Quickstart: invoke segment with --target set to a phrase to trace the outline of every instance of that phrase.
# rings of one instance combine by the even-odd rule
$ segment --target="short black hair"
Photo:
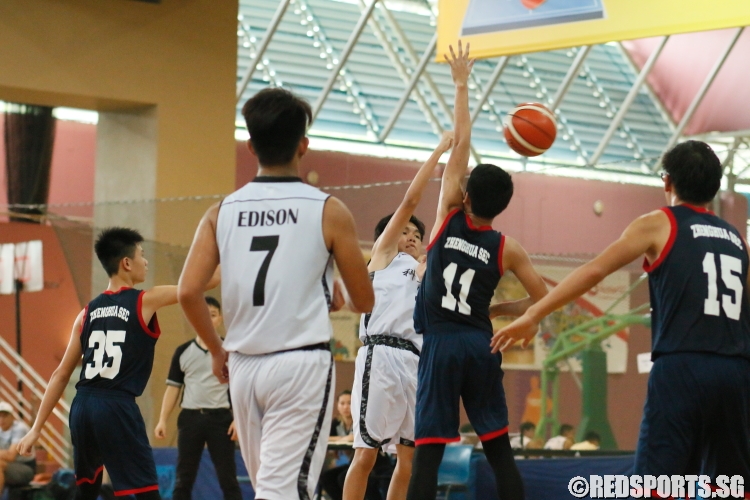
[[[662,167],[668,175],[677,195],[681,201],[699,205],[708,203],[713,199],[720,188],[723,171],[720,160],[709,145],[701,141],[689,140],[675,146],[662,157]]]
[[[574,429],[574,428],[572,425],[568,424],[562,424],[560,427],[559,431],[559,435],[563,435],[568,432]]]
[[[337,402],[343,396],[347,395],[351,396],[351,394],[352,394],[350,390],[343,390],[337,397]]]
[[[110,277],[118,273],[120,261],[125,257],[134,258],[137,245],[145,240],[137,230],[128,228],[116,227],[112,227],[103,230],[99,235],[95,243],[95,252],[97,257],[107,273]]]
[[[596,442],[600,443],[601,441],[600,435],[596,432],[594,431],[590,431],[585,434],[585,441],[594,442]]]
[[[383,217],[377,224],[374,231],[374,242],[381,236],[385,229],[388,223],[392,218],[394,214],[390,214],[390,215]],[[424,241],[425,230],[425,226],[423,222],[419,220],[416,216],[412,215],[409,220],[409,222],[415,225],[420,235],[420,240]]]
[[[294,157],[299,144],[312,120],[312,111],[308,102],[289,91],[281,88],[266,88],[256,94],[246,102],[242,109],[252,145],[261,165],[269,167],[288,164]]]
[[[220,313],[221,311],[221,305],[219,301],[215,298],[210,296],[205,296],[205,301],[208,306],[216,308]]]
[[[532,422],[526,421],[528,422],[523,422],[520,426],[520,430],[522,433],[529,430],[534,430],[536,429],[536,425]]]
[[[513,194],[513,183],[510,175],[501,168],[491,164],[479,164],[472,171],[469,177],[466,190],[471,202],[471,209],[474,215],[482,218],[491,219],[500,214],[508,205]]]

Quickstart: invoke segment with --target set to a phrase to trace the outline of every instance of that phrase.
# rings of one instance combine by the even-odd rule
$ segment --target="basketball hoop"
[[[14,266],[13,279],[18,282],[23,291],[30,292],[41,291],[44,287],[43,272],[42,249],[42,240],[32,240],[34,241],[23,242],[15,244],[14,253]]]

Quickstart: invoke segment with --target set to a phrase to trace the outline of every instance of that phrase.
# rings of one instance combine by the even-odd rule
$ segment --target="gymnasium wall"
[[[157,4],[120,0],[5,0],[0,5],[0,99],[31,104],[66,106],[97,110],[105,114],[138,115],[152,113],[156,121],[155,195],[160,196],[177,196],[219,191],[231,188],[233,179],[233,134],[236,69],[236,30],[237,2],[164,0]],[[127,183],[137,186],[144,179],[132,178]],[[162,220],[162,231],[170,235],[168,224]]]
[[[530,253],[557,254],[592,254],[600,251],[620,234],[627,224],[638,215],[663,205],[663,194],[659,188],[520,173],[513,174],[516,190],[508,210],[497,219],[496,227],[519,240]],[[42,237],[45,245],[45,270],[49,287],[42,292],[24,296],[24,354],[45,377],[49,376],[61,357],[70,326],[79,308],[71,274],[63,254],[63,247],[70,248],[69,240],[62,246],[51,227],[22,224],[0,224],[0,241],[7,242]],[[64,121],[58,123],[52,170],[51,203],[93,201],[95,126]],[[311,151],[302,162],[301,175],[304,179],[312,170],[317,173],[319,186],[339,186],[411,179],[419,165],[415,162],[358,156],[335,152]],[[615,435],[621,448],[634,448],[645,394],[647,376],[637,374],[635,355],[650,351],[650,332],[642,327],[631,327],[627,373],[609,376],[609,413]],[[332,192],[346,202],[356,216],[361,240],[371,240],[371,230],[379,218],[395,209],[407,187],[404,183],[399,186],[336,190]],[[177,306],[171,306],[160,314],[166,333],[157,345],[157,359],[148,392],[148,404],[142,404],[148,420],[155,421],[163,391],[168,362],[175,346],[192,335]],[[518,425],[523,412],[531,377],[537,373],[528,371],[507,371],[505,382],[512,426]],[[569,374],[561,374],[561,421],[575,424],[580,420],[581,394]],[[255,176],[257,165],[242,142],[235,143],[236,160],[235,185],[240,186]],[[14,339],[12,297],[0,297],[0,334],[13,345]],[[433,220],[439,182],[432,182],[417,214],[429,224]],[[337,391],[350,387],[353,379],[353,364],[340,362],[337,366]],[[199,216],[192,214],[181,221],[184,231],[181,248],[188,245]],[[744,223],[748,203],[740,196],[730,213]],[[632,304],[641,304],[647,300],[648,288],[642,285],[634,294]],[[603,201],[604,212],[596,217],[592,208],[595,200]],[[0,186],[4,186],[4,159],[0,154]],[[0,204],[5,201],[4,187],[0,192]],[[179,270],[173,270],[168,279],[173,281]],[[165,278],[158,278],[157,284],[166,284]]]
[[[73,158],[73,151],[58,151],[66,145],[60,138],[67,125],[60,124],[56,154],[69,154],[71,175],[59,184],[66,186],[61,193],[53,186],[51,201],[62,201],[86,190],[88,201],[106,202],[172,196],[198,195],[230,191],[234,184],[234,123],[235,115],[237,2],[206,0],[163,0],[153,3],[124,0],[6,0],[0,3],[0,100],[26,103],[98,110],[100,123],[86,132],[94,147],[87,147],[85,157]],[[176,212],[171,206],[142,204],[138,206],[98,205],[73,214],[95,219],[99,226],[121,224],[138,226],[149,239],[175,245],[187,245],[192,238],[195,222],[206,207],[195,203]],[[160,312],[160,322],[167,333],[160,343],[153,378],[161,383],[148,388],[140,404],[151,427],[161,394],[171,352],[184,338],[187,327],[177,306]],[[161,257],[152,260],[149,282],[174,282],[173,259],[163,251]],[[99,290],[107,280],[97,265],[91,265],[91,243],[72,258],[79,264],[88,261],[89,290]],[[56,363],[50,346],[42,345],[50,366]],[[44,335],[47,330],[27,329],[28,336]],[[66,169],[53,164],[53,176]],[[40,366],[40,371],[49,374],[49,366]]]
[[[49,198],[50,204],[92,202],[94,197],[95,158],[96,146],[96,125],[67,121],[57,121],[55,137],[55,146],[53,150],[51,165],[51,180]],[[4,145],[4,120],[0,118],[0,205],[6,205],[7,197]],[[89,207],[89,216],[93,211]]]

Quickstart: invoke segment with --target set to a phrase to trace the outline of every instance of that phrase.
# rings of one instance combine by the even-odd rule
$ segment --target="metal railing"
[[[14,408],[22,421],[31,426],[36,416],[35,408],[31,400],[33,398],[41,401],[48,383],[34,368],[15,351],[7,341],[0,337],[0,366],[5,368],[0,371],[0,398],[10,403]],[[54,461],[64,467],[71,466],[72,448],[70,440],[66,435],[69,425],[70,406],[61,399],[55,406],[50,417],[42,430],[39,443]]]

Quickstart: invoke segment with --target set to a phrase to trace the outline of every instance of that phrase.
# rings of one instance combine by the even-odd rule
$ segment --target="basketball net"
[[[0,294],[6,295],[15,293],[15,282],[20,281],[23,285],[22,290],[28,292],[41,291],[44,287],[42,249],[42,240],[36,240],[12,244],[0,244]]]

